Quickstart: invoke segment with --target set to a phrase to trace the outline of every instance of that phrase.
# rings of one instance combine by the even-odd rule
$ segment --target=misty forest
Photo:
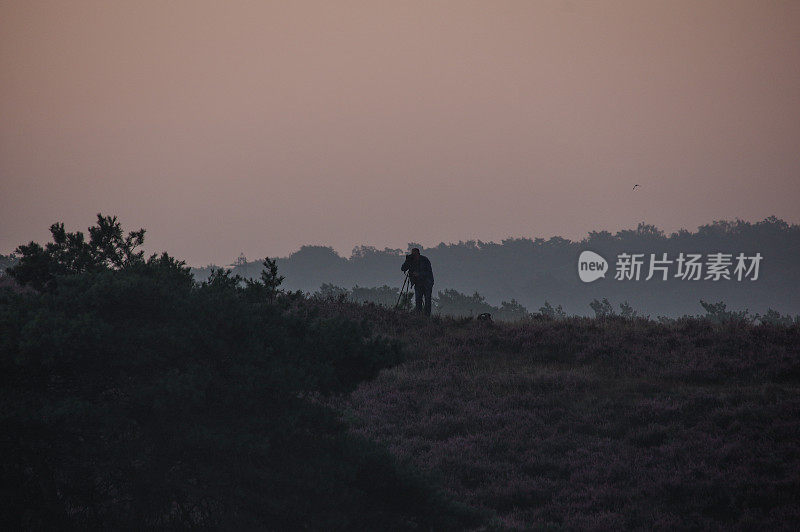
[[[24,244],[3,260],[0,281],[0,466],[2,473],[0,520],[4,529],[127,529],[162,528],[362,530],[660,529],[785,529],[800,519],[800,322],[796,316],[800,228],[771,217],[759,223],[720,222],[667,236],[649,225],[615,234],[596,232],[580,243],[556,238],[459,243],[423,250],[436,270],[435,307],[431,318],[413,311],[410,295],[400,294],[402,250],[359,247],[348,260],[325,247],[304,247],[289,257],[251,262],[242,257],[227,268],[192,269],[167,253],[144,255],[145,230],[125,231],[116,217],[100,215],[87,233],[52,224],[50,242]],[[765,262],[757,283],[671,282],[579,285],[575,259],[582,248],[610,256],[622,251],[669,252],[704,250],[761,253]]]
[[[695,232],[683,230],[667,235],[655,226],[642,223],[635,229],[616,232],[594,231],[581,241],[575,242],[559,237],[505,239],[501,243],[474,241],[440,245],[426,249],[415,243],[409,243],[408,248],[420,247],[434,264],[436,275],[434,290],[436,309],[442,314],[456,316],[476,316],[486,311],[501,319],[516,320],[530,313],[545,312],[561,307],[562,313],[595,316],[598,303],[607,300],[615,313],[633,312],[654,318],[704,314],[709,309],[699,301],[722,303],[729,310],[752,315],[800,314],[800,227],[771,216],[759,222],[719,221],[699,227]],[[330,246],[304,246],[288,257],[276,259],[276,264],[285,277],[285,288],[326,296],[346,293],[352,301],[395,305],[402,282],[399,267],[407,250],[361,246],[354,248],[349,258],[340,257]],[[613,271],[604,279],[591,284],[582,283],[577,276],[577,258],[583,249],[593,250],[610,259],[621,253],[664,254],[673,259],[680,253],[721,253],[764,256],[757,281],[728,279],[690,281],[670,275],[666,282],[657,276],[648,281],[646,268],[639,281],[613,281]],[[249,262],[242,254],[228,266],[234,273],[246,278],[258,277],[262,260]],[[196,279],[204,280],[216,266],[192,269]]]

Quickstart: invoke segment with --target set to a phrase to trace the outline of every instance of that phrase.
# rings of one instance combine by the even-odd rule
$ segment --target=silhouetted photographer
[[[401,268],[403,272],[408,271],[409,279],[414,288],[415,296],[415,307],[416,311],[424,311],[428,317],[431,313],[431,306],[432,290],[434,283],[434,279],[431,264],[428,258],[421,255],[419,248],[413,248],[411,254],[406,255],[406,259]]]

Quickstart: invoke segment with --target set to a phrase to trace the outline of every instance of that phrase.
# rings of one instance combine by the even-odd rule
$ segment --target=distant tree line
[[[500,243],[473,241],[444,244],[422,250],[433,262],[436,283],[434,290],[446,295],[448,289],[464,295],[479,293],[485,304],[501,308],[504,301],[513,301],[528,309],[541,309],[546,301],[558,305],[568,314],[591,315],[590,301],[607,299],[615,309],[624,302],[645,315],[677,317],[702,311],[699,301],[725,301],[729,309],[765,313],[771,308],[783,313],[800,314],[800,228],[773,216],[755,223],[744,221],[718,221],[702,226],[693,232],[684,229],[668,235],[654,226],[642,223],[635,229],[616,232],[592,231],[585,239],[575,242],[557,236],[550,238],[509,238]],[[330,246],[304,246],[296,252],[276,261],[288,288],[313,293],[325,284],[343,287],[398,287],[403,283],[399,268],[406,250],[357,246],[349,258],[340,257]],[[669,276],[669,280],[614,281],[614,260],[620,253],[666,254],[673,259],[680,253],[743,253],[749,256],[758,253],[763,257],[758,280],[688,281]],[[583,250],[595,251],[607,259],[611,270],[605,278],[589,284],[580,281],[577,272],[578,257]],[[232,267],[234,272],[245,277],[258,276],[260,261],[248,261],[240,256]],[[204,279],[211,269],[207,267],[192,270],[197,279]],[[467,307],[474,308],[481,306],[474,300]],[[409,248],[422,246],[410,242]]]

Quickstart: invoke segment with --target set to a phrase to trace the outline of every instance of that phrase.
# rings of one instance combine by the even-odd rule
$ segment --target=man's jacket
[[[401,272],[409,271],[409,277],[413,285],[432,287],[434,283],[434,279],[431,264],[428,258],[420,255],[419,260],[415,262],[409,254],[401,268]]]

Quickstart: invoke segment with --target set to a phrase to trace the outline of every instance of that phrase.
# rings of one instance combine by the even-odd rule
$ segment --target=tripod
[[[400,291],[397,302],[396,301],[395,309],[399,309],[401,301],[405,297],[403,296],[410,292],[411,284],[410,279],[408,273],[406,273],[403,284]]]

